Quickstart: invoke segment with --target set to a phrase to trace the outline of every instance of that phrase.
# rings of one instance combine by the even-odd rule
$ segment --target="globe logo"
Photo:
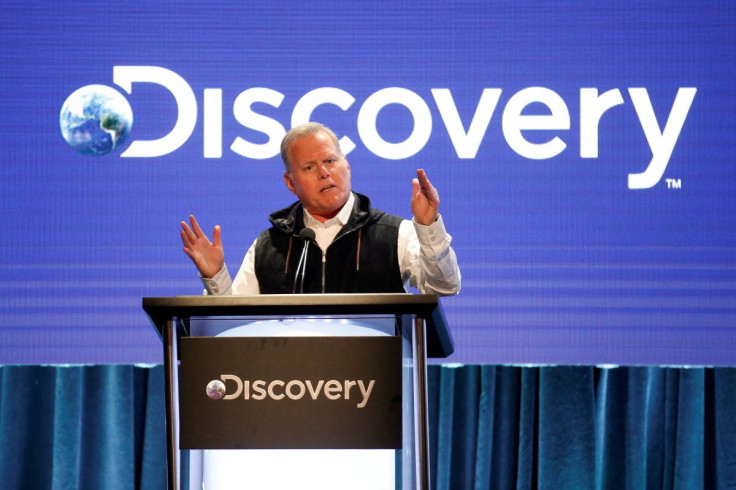
[[[226,388],[223,382],[219,380],[213,380],[208,383],[206,389],[206,393],[209,398],[214,400],[218,400],[222,398],[226,395]]]
[[[126,98],[113,88],[102,85],[88,85],[77,90],[68,97],[61,108],[60,117],[60,127],[63,138],[71,146],[78,151],[86,155],[101,156],[119,149],[130,133],[133,122],[132,110]]]

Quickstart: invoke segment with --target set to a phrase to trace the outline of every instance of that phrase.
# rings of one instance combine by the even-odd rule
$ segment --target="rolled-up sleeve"
[[[434,293],[445,296],[458,294],[461,287],[461,276],[455,252],[451,247],[452,238],[446,231],[442,218],[439,215],[437,220],[429,226],[425,226],[412,221],[405,220],[400,224],[398,246],[400,266],[405,285],[417,288],[421,293]]]

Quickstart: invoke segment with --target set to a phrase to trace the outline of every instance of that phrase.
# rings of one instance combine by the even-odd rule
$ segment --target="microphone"
[[[309,228],[304,228],[299,232],[298,237],[304,241],[304,245],[297,267],[295,274],[293,290],[293,294],[296,294],[297,286],[297,280],[300,280],[300,288],[299,293],[303,294],[304,279],[306,268],[306,260],[310,241],[315,239],[315,231]]]

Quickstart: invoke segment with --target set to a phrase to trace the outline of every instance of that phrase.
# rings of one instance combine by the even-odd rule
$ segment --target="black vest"
[[[402,219],[371,208],[369,199],[365,196],[355,193],[356,198],[351,216],[324,253],[314,241],[309,245],[303,291],[305,293],[386,293],[405,292],[398,262],[398,230]],[[304,225],[302,204],[298,202],[272,214],[270,220],[273,226],[258,235],[255,253],[255,270],[261,294],[289,294],[293,292],[295,274],[304,243],[298,236]]]

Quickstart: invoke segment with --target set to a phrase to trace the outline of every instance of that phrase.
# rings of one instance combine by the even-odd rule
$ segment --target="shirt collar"
[[[352,212],[355,200],[354,194],[351,191],[348,199],[336,216],[328,220],[323,223],[314,218],[305,208],[303,209],[304,213],[304,223],[305,227],[314,228],[322,227],[323,228],[338,224],[343,227],[348,221]]]

